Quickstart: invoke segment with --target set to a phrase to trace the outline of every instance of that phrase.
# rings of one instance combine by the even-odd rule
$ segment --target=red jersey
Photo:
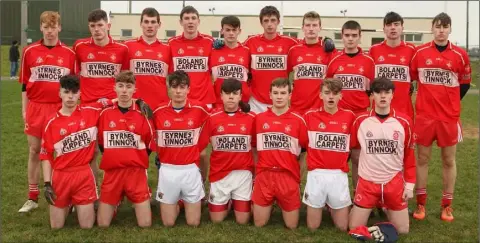
[[[78,167],[89,164],[93,158],[97,139],[97,127],[98,119],[103,106],[99,103],[84,105],[78,105],[73,113],[69,116],[65,116],[58,112],[46,125],[44,134],[42,138],[42,146],[40,156],[40,160],[48,160],[53,169],[60,170],[67,168]],[[112,105],[110,101],[107,105]]]
[[[74,45],[74,50],[76,53],[76,61],[77,61],[75,73],[80,75],[81,102],[85,103],[94,102],[101,98],[111,99],[116,98],[116,95],[113,88],[115,84],[115,80],[114,76],[118,74],[121,70],[129,70],[128,49],[126,45],[116,42],[109,36],[109,43],[105,46],[102,47],[95,44],[93,38],[79,40]]]
[[[161,104],[154,112],[154,119],[157,135],[157,153],[161,162],[164,163],[176,165],[186,165],[195,163],[199,167],[199,162],[200,150],[198,144],[201,129],[205,122],[208,118],[209,114],[206,107],[195,102],[187,100],[185,107],[181,110],[175,110],[172,106],[171,101]]]
[[[139,167],[147,169],[149,166],[149,156],[146,150],[155,151],[155,142],[153,122],[145,117],[138,109],[137,105],[133,104],[126,113],[122,113],[117,105],[103,110],[99,119],[99,133],[98,144],[104,149],[100,167],[103,170],[109,170],[113,169]]]
[[[137,39],[124,42],[129,51],[128,58],[130,61],[130,70],[134,73],[136,80],[136,87],[137,89],[134,95],[134,98],[141,98],[154,109],[161,103],[169,101],[166,80],[171,64],[171,54],[170,47],[157,39],[156,41],[150,44],[145,41],[142,37],[138,37]]]
[[[388,117],[384,119],[378,118],[374,110],[369,111],[362,114],[357,117],[352,127],[351,142],[351,147],[356,148],[360,147],[361,151],[360,154],[358,174],[363,179],[379,184],[387,183],[400,172],[403,171],[403,177],[409,188],[413,189],[416,179],[416,164],[414,152],[414,142],[412,134],[411,118],[406,115],[397,112],[392,108]]]
[[[171,38],[168,42],[171,48],[171,55],[173,59],[172,68],[173,71],[180,70],[187,72],[190,78],[190,91],[188,95],[188,99],[196,100],[205,104],[213,104],[216,100],[211,77],[211,73],[209,67],[209,59],[213,43],[213,38],[207,35],[201,34],[199,33],[197,37],[191,40],[186,38],[182,35]]]
[[[255,125],[258,156],[258,161],[256,165],[256,175],[265,170],[284,170],[290,172],[299,183],[300,181],[300,167],[297,158],[301,152],[301,148],[307,148],[308,138],[306,124],[303,118],[295,112],[289,111],[279,116],[274,113],[269,107],[268,110],[257,115]]]
[[[233,78],[242,82],[242,101],[248,103],[250,96],[250,89],[247,83],[250,64],[250,55],[249,48],[239,43],[238,46],[232,49],[225,45],[225,46],[217,50],[213,49],[209,60],[213,78],[214,80],[214,87],[216,98],[216,105],[224,105],[220,95],[221,93],[221,87],[225,78]]]
[[[43,43],[43,39],[27,46],[23,51],[21,63],[19,82],[26,85],[26,95],[29,100],[40,103],[60,103],[61,100],[58,94],[60,87],[59,81],[61,77],[74,72],[75,62],[75,53],[59,40],[53,48],[47,48]]]
[[[255,99],[265,104],[273,104],[269,96],[269,92],[271,83],[274,79],[279,77],[284,78],[288,78],[287,61],[287,55],[290,48],[298,43],[297,40],[287,36],[278,35],[271,40],[266,39],[262,33],[248,38],[244,43],[250,50],[251,58],[251,70],[252,74],[251,89],[252,94]]]
[[[288,73],[293,72],[294,87],[291,99],[291,108],[301,114],[303,114],[310,109],[321,107],[322,103],[319,96],[321,83],[326,76],[327,66],[330,60],[331,54],[324,51],[323,41],[320,41],[315,44],[306,44],[305,42],[294,46],[289,50],[288,57]]]
[[[369,54],[373,59],[375,63],[375,77],[385,77],[392,80],[395,86],[395,94],[392,101],[391,106],[397,110],[408,115],[413,118],[413,107],[410,95],[410,86],[411,82],[409,66],[412,58],[415,52],[415,47],[413,44],[402,41],[400,45],[396,47],[391,47],[386,44],[386,40],[380,43],[372,46],[369,51]]]
[[[327,73],[327,79],[332,77],[341,79],[343,84],[342,91],[342,98],[337,106],[340,108],[351,110],[356,113],[362,111],[366,111],[370,104],[370,101],[366,91],[370,89],[370,84],[374,78],[375,70],[375,65],[373,59],[369,56],[363,53],[362,49],[358,47],[359,52],[353,57],[351,57],[343,51],[336,54],[331,60],[328,66]]]
[[[304,116],[308,132],[307,165],[308,170],[311,171],[317,169],[339,169],[347,173],[349,172],[348,160],[350,149],[350,141],[351,127],[355,118],[355,116],[353,112],[349,110],[338,109],[337,113],[331,114],[325,111],[323,107],[320,107],[320,109],[310,110]]]
[[[416,112],[417,116],[423,116],[432,119],[450,122],[456,122],[460,117],[461,104],[460,99],[460,84],[469,84],[471,81],[471,72],[470,61],[467,53],[461,48],[454,45],[449,41],[446,50],[439,52],[436,48],[434,41],[419,46],[411,62],[411,78],[418,81],[418,89],[416,101]]]
[[[239,110],[235,113],[229,114],[224,111],[220,111],[212,114],[206,122],[202,129],[199,144],[201,151],[210,143],[212,146],[212,151],[210,155],[209,181],[214,182],[220,180],[226,176],[231,172],[235,170],[246,170],[253,171],[253,154],[252,149],[255,145],[255,137],[254,122],[255,116],[253,112],[245,113]]]

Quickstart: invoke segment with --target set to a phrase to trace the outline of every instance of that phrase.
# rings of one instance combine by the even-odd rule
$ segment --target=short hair
[[[345,22],[342,27],[342,35],[345,29],[352,30],[359,30],[359,34],[361,34],[361,28],[360,24],[356,21],[352,20],[348,20],[350,21]]]
[[[189,13],[193,13],[197,15],[198,19],[199,17],[199,13],[197,9],[196,9],[192,6],[185,6],[181,11],[180,16],[180,20],[182,20],[184,15],[185,14]]]
[[[142,11],[140,22],[144,22],[143,21],[144,16],[152,17],[156,17],[158,23],[160,23],[160,15],[158,11],[154,8],[150,7],[146,8]]]
[[[127,70],[123,70],[115,76],[115,83],[126,83],[135,84],[136,82],[135,76],[134,75],[132,71]]]
[[[88,22],[97,22],[103,20],[106,22],[108,22],[108,18],[107,14],[104,10],[100,9],[94,9],[96,10],[92,10],[88,15]]]
[[[404,23],[403,17],[401,17],[398,13],[391,11],[386,14],[383,20],[383,22],[384,26],[388,24],[390,24],[396,22],[401,22],[401,25],[405,24]]]
[[[241,81],[238,80],[233,78],[228,78],[224,80],[221,86],[221,91],[225,93],[231,93],[237,91],[242,91],[242,85]],[[250,106],[249,104],[242,101],[239,101],[239,105],[240,109],[244,112],[249,112],[250,110]]]
[[[446,13],[443,12],[437,15],[436,15],[432,21],[432,26],[436,25],[438,21],[439,23],[440,21],[440,25],[445,26],[451,25],[451,17]]]
[[[323,88],[323,87],[327,87],[327,89],[336,94],[342,91],[343,85],[342,81],[338,78],[326,78],[322,83],[320,87],[320,92],[322,92]]]
[[[190,79],[188,75],[185,71],[181,70],[177,70],[168,75],[167,80],[168,78],[168,83],[169,87],[176,87],[183,84],[189,86],[190,86]]]
[[[43,23],[47,24],[47,26],[53,26],[57,24],[60,25],[61,17],[59,13],[54,11],[44,11],[40,16],[40,24],[44,24]]]
[[[318,19],[319,21],[319,25],[321,25],[321,18],[319,14],[315,11],[310,11],[304,14],[302,22],[302,27],[305,23],[305,19]]]
[[[263,17],[268,16],[275,16],[279,21],[280,19],[280,15],[279,11],[276,7],[272,6],[265,6],[265,7],[261,9],[259,17],[261,23],[263,19]]]
[[[229,15],[231,16],[226,16],[222,18],[221,23],[221,27],[222,29],[224,25],[229,25],[233,27],[234,28],[240,28],[241,24],[240,20],[237,16]]]
[[[392,90],[393,93],[395,91],[395,87],[392,81],[389,79],[385,77],[379,77],[374,79],[370,87],[371,91],[372,91],[375,93],[379,93],[382,91],[387,91]]]
[[[17,40],[13,40],[12,43],[12,45],[15,45],[19,42]]]
[[[66,75],[61,77],[59,81],[60,83],[60,87],[68,91],[72,91],[73,93],[77,93],[80,89],[80,80],[78,76],[70,74],[71,75]]]
[[[291,93],[292,91],[292,86],[288,78],[275,78],[272,82],[270,86],[270,92],[272,91],[273,87],[280,87],[280,88],[288,86],[288,92]]]

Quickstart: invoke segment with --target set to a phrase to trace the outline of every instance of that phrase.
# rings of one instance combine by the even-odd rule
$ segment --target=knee
[[[318,226],[316,225],[307,224],[307,226],[308,230],[312,232],[316,231],[319,227],[319,224]]]
[[[427,165],[429,160],[430,160],[430,156],[429,154],[419,153],[418,156],[417,164],[422,165]]]
[[[340,231],[345,232],[347,232],[348,228],[348,224],[343,224],[345,225],[337,225],[337,227]]]
[[[103,228],[108,228],[110,224],[111,223],[106,220],[99,218],[98,217],[97,222],[98,227]]]
[[[164,220],[163,219],[163,223],[164,227],[171,227],[175,226],[175,222],[174,221]]]
[[[254,225],[257,227],[262,227],[266,225],[267,221],[268,220],[260,219],[254,219]]]
[[[296,229],[298,227],[298,223],[296,222],[285,222],[285,227],[291,230]]]
[[[30,155],[39,155],[40,151],[40,146],[34,145],[30,145],[29,147],[29,151]]]
[[[144,220],[138,222],[138,226],[142,228],[146,228],[151,227],[152,223],[152,221],[148,219]]]
[[[195,219],[191,220],[187,220],[187,225],[191,226],[192,227],[198,227],[200,224],[200,219]]]
[[[211,219],[212,223],[219,223],[223,222],[223,218],[218,218],[212,217]]]
[[[236,218],[236,223],[241,225],[245,225],[249,223],[249,217],[245,217],[247,218]]]
[[[63,223],[59,223],[51,222],[51,229],[55,230],[58,229],[62,229],[64,225]]]
[[[443,163],[442,163],[444,168],[451,168],[455,166],[455,158],[451,156],[442,156],[442,159]]]
[[[408,234],[409,232],[409,225],[407,224],[408,225],[404,225],[397,228],[398,235],[399,234]]]
[[[93,221],[92,223],[84,224],[80,224],[80,228],[83,229],[89,229],[93,228]]]

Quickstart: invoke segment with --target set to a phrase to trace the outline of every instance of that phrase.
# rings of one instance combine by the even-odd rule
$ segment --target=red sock
[[[453,193],[451,193],[443,192],[442,200],[441,204],[442,202],[442,207],[444,207],[451,206],[451,205],[453,198]]]
[[[416,190],[416,198],[417,204],[425,206],[426,204],[427,195],[427,191],[426,188],[419,188],[417,189]]]
[[[39,189],[38,184],[29,184],[29,192],[28,196],[30,200],[37,201],[38,201],[39,191]]]

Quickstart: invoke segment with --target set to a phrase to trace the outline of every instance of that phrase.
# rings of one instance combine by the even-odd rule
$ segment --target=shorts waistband
[[[67,167],[60,169],[54,169],[55,171],[64,172],[73,172],[80,171],[84,170],[89,169],[91,168],[89,164],[84,165],[71,167]]]
[[[162,167],[166,168],[180,170],[191,169],[195,168],[198,169],[198,166],[194,163],[183,165],[178,165],[165,163],[161,163],[161,169]]]
[[[325,174],[346,174],[345,172],[340,169],[315,169],[311,171],[309,171],[309,172]]]

